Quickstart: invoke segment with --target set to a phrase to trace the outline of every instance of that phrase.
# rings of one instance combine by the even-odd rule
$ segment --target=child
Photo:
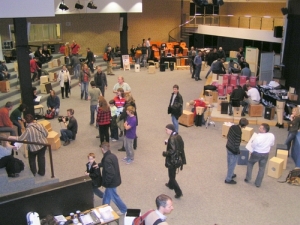
[[[112,141],[117,141],[119,139],[118,134],[118,128],[116,120],[117,118],[117,107],[115,106],[115,102],[114,100],[110,100],[109,103],[110,105],[111,117],[110,130]]]
[[[95,195],[96,195],[100,198],[103,198],[103,193],[99,188],[102,184],[102,178],[101,174],[100,169],[95,161],[95,155],[94,153],[90,153],[89,152],[88,157],[89,162],[86,164],[86,168],[85,175],[89,176],[92,180],[93,191]]]
[[[128,106],[126,109],[127,116],[126,121],[124,124],[124,129],[125,127],[126,133],[124,139],[124,145],[126,152],[126,156],[123,160],[124,162],[125,160],[126,164],[131,164],[134,160],[133,142],[136,137],[136,130],[137,122],[135,114],[135,108],[132,106]]]

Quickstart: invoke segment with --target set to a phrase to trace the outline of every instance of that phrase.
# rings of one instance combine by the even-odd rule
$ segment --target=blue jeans
[[[178,130],[179,126],[178,121],[174,115],[171,115],[172,121],[173,124],[177,133],[178,133]]]
[[[9,127],[0,127],[0,132],[9,132],[10,134],[10,136],[16,136],[15,130],[13,128]]]
[[[298,132],[299,131],[294,131],[296,132],[289,132],[287,138],[285,142],[285,146],[286,144],[289,152],[291,145],[292,141],[294,144],[294,140]]]
[[[247,180],[250,181],[252,177],[252,172],[254,164],[257,162],[259,163],[259,170],[255,181],[255,185],[258,187],[260,187],[264,176],[265,169],[268,159],[269,153],[261,153],[253,152],[251,155],[249,160],[248,161],[246,177]]]
[[[94,124],[95,120],[95,112],[97,109],[97,105],[90,105],[90,114],[91,112],[90,116],[91,114],[90,120],[90,124]]]
[[[126,156],[129,160],[130,159],[134,160],[134,156],[133,143],[134,139],[127,138],[125,135],[124,140],[124,145],[126,152]]]
[[[74,74],[76,79],[78,79],[80,73],[80,69],[81,65],[80,64],[76,64],[78,65],[75,65],[74,70]]]
[[[82,100],[83,96],[85,96],[85,100],[89,99],[88,98],[88,84],[89,86],[88,82],[81,82],[81,98]]]
[[[94,194],[100,198],[103,198],[103,192],[98,188],[100,187],[97,187],[93,186],[93,190]]]
[[[73,134],[71,130],[65,129],[61,129],[60,131],[61,133],[62,138],[63,136],[63,141],[66,141],[64,142],[71,140],[69,139],[73,139]]]
[[[106,204],[110,205],[110,201],[112,200],[119,209],[121,213],[126,213],[127,211],[127,207],[121,199],[117,193],[117,189],[115,188],[106,188],[104,193],[103,200],[103,205]]]
[[[232,175],[233,177],[235,167],[237,163],[238,157],[239,156],[234,154],[228,150],[227,151],[227,167],[228,165],[226,180],[228,182],[232,180]]]
[[[195,80],[196,80],[200,79],[201,65],[201,63],[198,67],[197,65],[196,67],[195,76],[194,74]]]

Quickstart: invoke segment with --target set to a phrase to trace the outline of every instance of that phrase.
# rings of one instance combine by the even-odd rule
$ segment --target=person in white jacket
[[[69,96],[68,96],[71,83],[71,78],[69,72],[66,67],[66,65],[63,65],[62,68],[63,69],[59,71],[58,80],[59,84],[60,83],[62,99],[64,99],[64,94],[65,92],[66,98],[69,98]]]

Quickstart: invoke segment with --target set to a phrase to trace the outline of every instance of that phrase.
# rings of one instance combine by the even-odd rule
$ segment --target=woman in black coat
[[[85,175],[88,175],[92,180],[93,191],[95,195],[96,195],[100,198],[103,198],[103,193],[99,188],[102,184],[102,178],[100,169],[97,165],[98,165],[95,161],[95,155],[94,153],[90,153],[88,154],[88,158],[89,162],[86,164],[86,168]],[[97,166],[97,168],[95,167]]]

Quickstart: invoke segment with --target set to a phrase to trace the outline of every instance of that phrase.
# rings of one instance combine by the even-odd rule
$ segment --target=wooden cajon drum
[[[230,127],[231,126],[226,125],[228,124],[223,124],[222,127],[222,135],[223,137],[227,137]]]
[[[275,156],[284,160],[283,165],[283,169],[286,169],[288,157],[288,151],[284,150],[277,150],[277,156]]]
[[[260,104],[258,105],[249,104],[249,116],[252,117],[261,117],[263,115],[263,111],[264,109],[263,105]]]
[[[58,60],[57,59],[53,59],[52,62],[52,66],[54,67],[58,67],[59,65],[58,64]]]
[[[212,81],[217,80],[218,80],[218,74],[212,73]]]
[[[47,120],[42,120],[37,122],[42,125],[43,125],[48,132],[52,131],[51,123]]]
[[[241,105],[240,107],[233,107],[233,114],[234,116],[241,117],[242,109],[243,109]]]
[[[10,82],[7,80],[3,81],[0,81],[0,90],[2,93],[6,93],[10,91]]]
[[[40,84],[40,89],[41,93],[48,93],[49,94],[52,89],[52,86],[50,82],[48,82],[46,83]]]
[[[53,72],[49,72],[49,82],[55,82],[57,79],[57,74]]]
[[[216,91],[212,91],[213,101],[212,99],[213,103],[217,103],[218,101],[218,92]]]
[[[280,158],[277,157],[273,157],[269,160],[268,169],[267,175],[274,178],[280,178],[282,174],[283,170],[283,166],[284,160]]]
[[[61,64],[65,64],[65,56],[62,56],[58,59],[60,59]]]
[[[155,66],[151,65],[150,67],[149,65],[148,73],[152,74],[156,73]]]
[[[178,122],[183,125],[186,126],[193,126],[194,124],[194,113],[191,112],[186,110],[183,110],[183,114],[179,117]]]
[[[18,72],[18,63],[16,62],[14,62],[14,71],[17,72]]]
[[[51,68],[53,68],[53,61],[49,61],[51,62],[48,62],[48,66],[49,70]]]
[[[248,142],[251,138],[254,132],[254,129],[250,127],[246,127],[242,129],[242,140]]]
[[[58,150],[56,149],[60,148],[61,144],[60,140],[59,135],[58,133],[54,131],[50,131],[49,133],[48,131],[48,135],[47,140],[50,145],[51,145],[51,149],[54,150]]]
[[[159,62],[154,62],[155,66],[155,68],[159,68]]]
[[[135,64],[135,72],[140,72],[140,65],[139,64]]]
[[[44,75],[46,76],[41,76],[40,79],[40,84],[41,84],[49,82],[49,79],[48,75]]]

